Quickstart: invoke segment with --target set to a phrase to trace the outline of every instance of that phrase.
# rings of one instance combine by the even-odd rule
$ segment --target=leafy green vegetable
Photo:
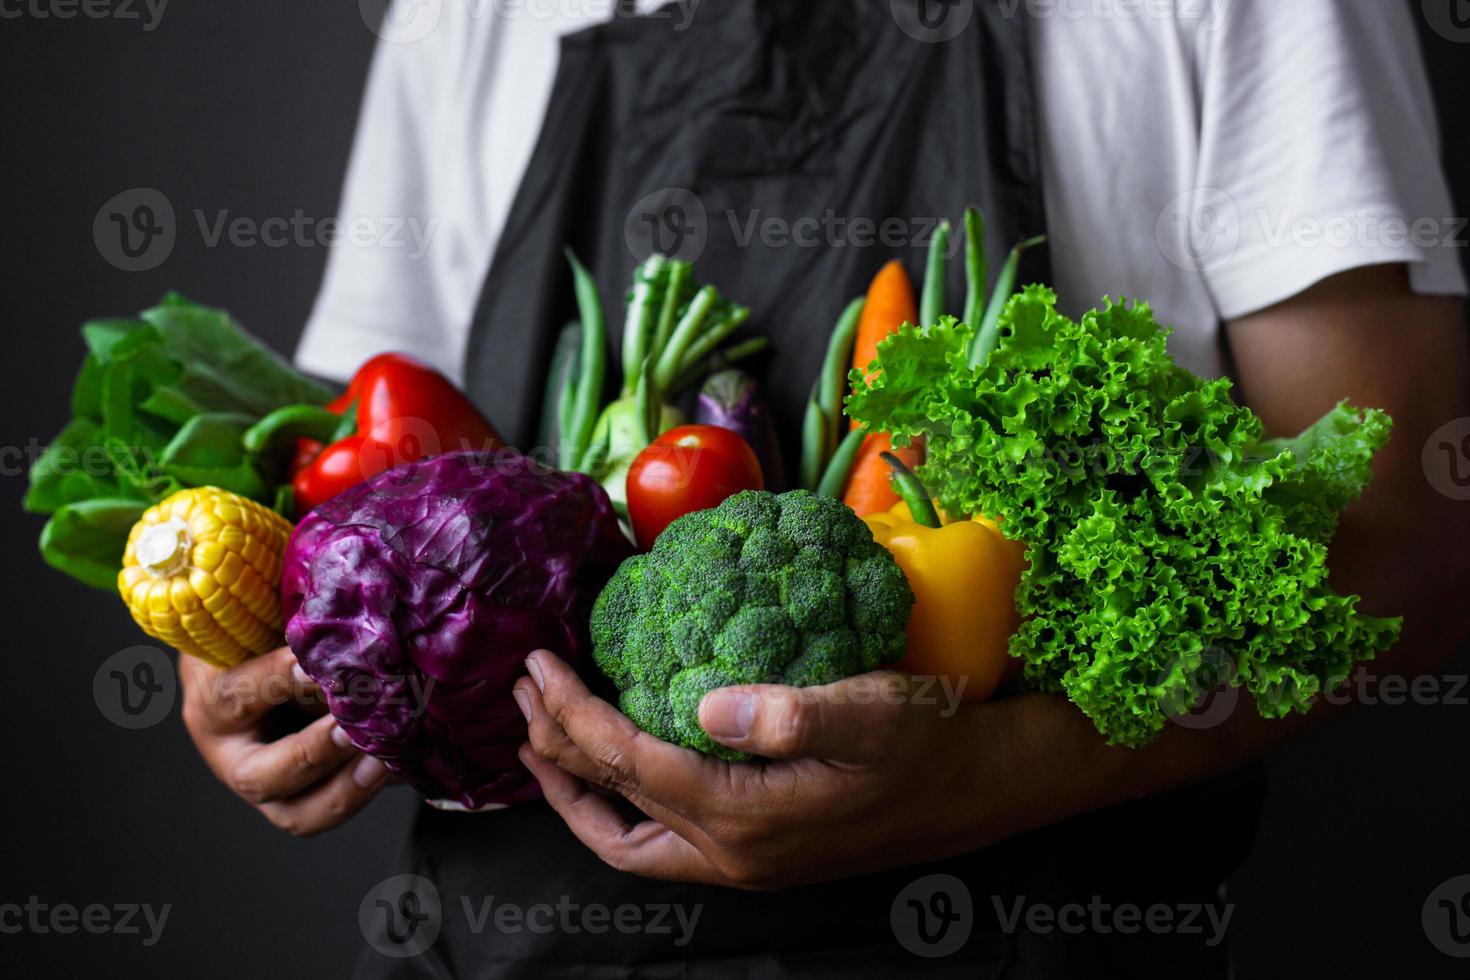
[[[56,569],[90,586],[109,591],[117,590],[117,579],[129,531],[141,517],[147,505],[140,501],[125,499],[97,498],[68,504],[58,509],[44,527],[40,541],[42,557]]]
[[[919,434],[927,439],[928,460],[921,473],[949,512],[1001,515],[1005,534],[1028,543],[1029,564],[1016,597],[1025,621],[1010,643],[1032,687],[1067,694],[1114,744],[1143,745],[1157,736],[1171,716],[1188,711],[1225,657],[1233,667],[1230,684],[1248,689],[1267,718],[1307,709],[1315,695],[1345,679],[1354,664],[1392,645],[1402,623],[1358,613],[1356,597],[1336,595],[1327,582],[1326,548],[1341,509],[1358,497],[1370,478],[1371,457],[1388,439],[1391,421],[1383,412],[1339,407],[1295,440],[1262,440],[1260,419],[1232,401],[1229,380],[1204,381],[1174,364],[1165,351],[1166,335],[1147,305],[1107,304],[1074,322],[1057,311],[1054,292],[1034,285],[1010,300],[999,320],[999,347],[978,367],[969,367],[973,328],[946,317],[926,333],[908,327],[879,345],[878,374],[869,382],[856,372],[848,412],[871,429],[892,431],[900,445]]]
[[[727,759],[746,758],[710,739],[697,722],[698,704],[709,689],[736,684],[768,682],[804,686],[825,684],[893,662],[903,653],[913,596],[902,570],[857,516],[837,499],[797,490],[782,495],[747,490],[729,498],[717,508],[688,514],[669,525],[649,553],[626,560],[598,599],[591,616],[595,661],[621,691],[621,709],[640,727],[661,738]]]
[[[187,486],[216,485],[270,505],[279,495],[262,462],[243,445],[242,434],[261,417],[286,404],[321,405],[333,397],[328,390],[297,373],[232,321],[228,315],[171,295],[140,318],[97,319],[81,327],[87,353],[71,393],[72,418],[32,466],[24,508],[53,516],[41,539],[47,562],[87,583],[111,590],[130,523],[122,518]]]

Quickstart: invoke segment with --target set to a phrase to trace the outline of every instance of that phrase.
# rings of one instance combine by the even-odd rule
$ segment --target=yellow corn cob
[[[262,505],[216,487],[181,490],[146,511],[130,533],[118,579],[119,591],[142,630],[186,653],[226,668],[281,644],[283,624],[278,592],[284,549],[292,527],[287,520]]]

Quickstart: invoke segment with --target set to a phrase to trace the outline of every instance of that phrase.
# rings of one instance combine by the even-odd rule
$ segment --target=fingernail
[[[526,667],[538,689],[544,692],[545,686],[542,670],[539,661],[538,653],[533,653],[526,660]]]
[[[518,687],[513,690],[513,696],[520,711],[527,722],[531,721],[530,720],[531,711],[528,696],[523,689]]]
[[[374,787],[386,777],[388,771],[385,765],[375,757],[366,756],[356,764],[353,773],[353,780],[359,786],[366,789]]]
[[[729,691],[715,691],[706,695],[700,704],[699,716],[701,725],[710,736],[732,739],[744,739],[750,735],[757,706],[758,695],[749,692]]]
[[[331,731],[330,738],[335,745],[341,748],[347,748],[352,744],[351,740],[347,732],[339,726],[334,726]]]
[[[291,672],[294,680],[297,684],[305,687],[314,686],[314,682],[304,669],[299,662],[293,664]]]

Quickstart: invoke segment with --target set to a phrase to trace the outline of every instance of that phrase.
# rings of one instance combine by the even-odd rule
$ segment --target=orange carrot
[[[888,511],[899,502],[899,495],[893,490],[891,482],[892,471],[881,458],[882,453],[891,451],[912,469],[920,464],[922,456],[918,446],[911,445],[902,449],[892,449],[890,436],[884,432],[866,435],[856,459],[842,500],[858,515],[864,516]]]
[[[906,322],[917,322],[918,310],[912,284],[901,262],[894,259],[884,266],[871,283],[857,331],[854,347],[853,368],[865,372],[877,355],[877,348],[880,341],[897,330]]]
[[[895,259],[884,266],[871,283],[855,339],[853,367],[864,372],[876,358],[879,342],[904,324],[918,322],[918,309],[912,284],[901,262]],[[900,499],[891,486],[891,470],[881,458],[881,453],[892,450],[888,434],[870,434],[865,439],[854,464],[843,501],[860,516],[890,510]],[[911,446],[896,452],[908,467],[916,467],[922,460],[921,447]]]

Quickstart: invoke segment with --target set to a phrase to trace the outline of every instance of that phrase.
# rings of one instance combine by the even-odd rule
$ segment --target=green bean
[[[908,506],[915,523],[928,528],[940,528],[942,524],[928,491],[918,477],[895,455],[889,452],[883,452],[880,457],[893,469],[892,483],[895,491]]]
[[[666,261],[662,255],[654,254],[635,273],[633,289],[627,312],[622,341],[623,396],[630,395],[636,385],[644,361],[648,354],[648,349],[655,324],[655,304],[658,297],[659,280]]]
[[[815,491],[820,483],[827,461],[828,436],[827,432],[828,418],[819,401],[817,387],[815,384],[806,409],[803,423],[800,479],[802,488]]]
[[[674,329],[683,295],[692,275],[692,263],[680,260],[670,260],[668,266],[668,276],[662,306],[654,333],[646,354],[654,359],[655,363],[659,361]]]
[[[662,394],[667,398],[671,399],[693,385],[701,381],[720,367],[731,366],[738,362],[762,352],[770,346],[769,338],[759,336],[747,339],[722,350],[715,352],[701,362],[681,370],[674,383]]]
[[[950,225],[948,221],[940,221],[931,240],[920,306],[920,329],[932,327],[945,312],[947,303],[946,271],[945,267],[950,235]]]
[[[1012,249],[1000,274],[988,305],[983,322],[972,339],[969,355],[969,365],[973,370],[982,367],[998,343],[998,322],[1013,289],[1018,274],[1020,258],[1023,252],[1046,241],[1045,235],[1022,241]]]
[[[711,286],[705,286],[696,294],[688,309],[675,328],[667,344],[661,353],[655,371],[656,386],[661,391],[667,388],[672,382],[677,373],[685,352],[699,333],[704,320],[718,299],[718,292]]]
[[[632,436],[633,442],[629,449],[634,455],[647,447],[657,435],[662,419],[662,405],[657,395],[653,377],[653,366],[651,358],[646,358],[637,375],[637,382],[635,386],[634,425]]]
[[[830,337],[821,373],[819,402],[828,419],[830,430],[828,434],[828,450],[835,451],[837,438],[842,429],[843,401],[856,333],[866,301],[864,296],[850,302],[840,317]]]
[[[578,386],[573,408],[570,435],[571,457],[580,460],[587,452],[600,408],[605,378],[607,335],[602,303],[595,280],[573,253],[567,249],[566,254],[573,271],[576,295],[582,321],[582,337]]]
[[[977,330],[985,309],[985,291],[988,273],[986,247],[984,238],[985,228],[983,216],[974,207],[966,209],[965,216],[967,293],[964,314],[964,323]]]
[[[680,367],[681,371],[699,362],[711,352],[732,333],[749,320],[751,311],[748,307],[736,306],[725,312],[698,337],[692,342],[681,360]]]
[[[861,429],[852,429],[845,436],[828,464],[818,486],[818,493],[840,499],[846,487],[858,454],[864,442],[865,434]]]

